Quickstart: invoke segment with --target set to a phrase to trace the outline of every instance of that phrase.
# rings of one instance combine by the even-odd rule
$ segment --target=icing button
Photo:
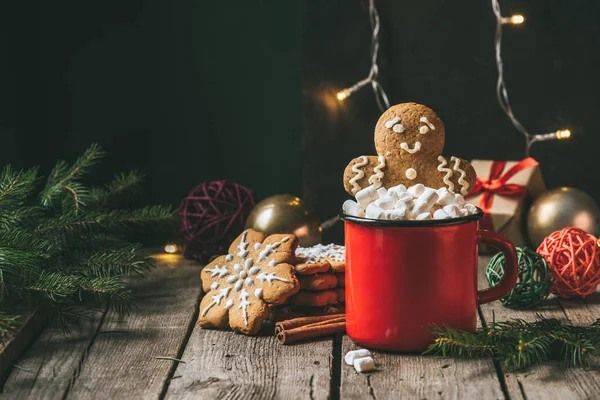
[[[413,168],[409,168],[405,171],[405,175],[408,179],[413,180],[417,177],[417,171]]]

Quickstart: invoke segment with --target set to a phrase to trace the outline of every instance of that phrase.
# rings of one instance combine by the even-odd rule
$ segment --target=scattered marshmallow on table
[[[437,220],[460,217],[475,214],[480,211],[474,205],[466,203],[462,195],[453,193],[446,188],[435,189],[427,187],[422,184],[416,184],[409,187],[398,185],[387,189],[383,187],[376,188],[372,185],[359,190],[355,195],[356,201],[348,200],[343,203],[342,209],[346,215],[381,220]]]
[[[347,365],[353,365],[355,359],[363,357],[371,356],[370,350],[366,349],[356,349],[358,350],[353,350],[348,352],[344,357],[344,360]]]
[[[368,372],[375,369],[375,364],[373,358],[369,356],[355,359],[353,362],[354,369],[359,373]]]
[[[356,371],[360,373],[367,372],[375,369],[375,364],[373,359],[369,350],[365,349],[358,349],[349,352],[344,356],[344,360],[346,364],[353,366]]]

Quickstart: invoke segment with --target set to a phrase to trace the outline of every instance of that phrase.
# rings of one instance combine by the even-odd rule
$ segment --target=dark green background
[[[367,75],[370,37],[365,0],[287,1],[122,0],[96,1],[66,1],[2,2],[0,6],[0,162],[19,166],[40,165],[47,171],[57,158],[72,159],[92,142],[98,142],[110,152],[107,163],[93,176],[97,180],[106,179],[119,170],[137,168],[148,173],[147,200],[176,204],[193,185],[207,179],[230,178],[253,188],[258,198],[280,192],[302,193],[324,219],[335,213],[344,197],[340,174],[350,158],[372,152],[372,128],[379,113],[368,90],[363,90],[332,113],[318,98],[319,90],[343,87]],[[378,0],[382,22],[381,75],[392,102],[419,101],[434,107],[447,124],[447,153],[469,158],[515,159],[522,156],[522,140],[497,106],[494,90],[496,76],[493,49],[494,21],[489,0],[425,0],[417,2]],[[533,132],[544,132],[565,126],[573,129],[575,137],[567,143],[545,143],[535,147],[533,155],[540,160],[548,187],[571,184],[600,199],[598,172],[600,83],[600,3],[595,0],[534,0],[530,1],[502,0],[506,15],[521,10],[528,19],[522,27],[507,27],[504,46],[506,75],[516,113]]]
[[[301,1],[246,1],[230,2],[189,0],[181,1],[125,0],[91,1],[2,2],[0,6],[0,138],[0,162],[23,166],[38,164],[46,171],[58,157],[72,159],[92,142],[98,142],[110,152],[107,163],[95,177],[108,177],[118,170],[135,168],[146,171],[149,183],[147,194],[152,201],[177,203],[193,185],[206,179],[231,178],[254,189],[258,198],[275,192],[301,192],[301,54],[300,47],[302,8]]]

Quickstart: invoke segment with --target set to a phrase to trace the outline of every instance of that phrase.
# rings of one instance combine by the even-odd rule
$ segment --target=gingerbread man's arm
[[[352,160],[345,169],[343,177],[344,187],[347,193],[354,196],[359,190],[364,188],[377,181],[382,182],[380,181],[384,178],[387,167],[383,156],[361,156]]]
[[[437,173],[435,176],[437,183],[436,187],[446,187],[451,191],[458,193],[464,196],[468,194],[475,183],[476,177],[475,170],[469,162],[460,158],[454,156],[450,157],[438,156],[437,161]]]

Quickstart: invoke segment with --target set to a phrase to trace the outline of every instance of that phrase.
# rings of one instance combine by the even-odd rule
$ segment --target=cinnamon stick
[[[309,316],[301,317],[280,321],[276,323],[276,326],[279,326],[283,329],[292,329],[298,327],[307,325],[319,322],[332,320],[338,318],[342,317],[346,318],[344,313],[333,314],[316,316]]]
[[[345,332],[346,326],[345,320],[341,322],[320,322],[290,329],[283,329],[279,330],[276,336],[278,340],[281,344],[290,344],[309,339]]]
[[[292,325],[291,328],[281,324],[276,324],[275,329],[275,334],[277,335],[282,331],[300,328],[314,328],[321,325],[331,324],[332,323],[345,322],[345,316],[342,316],[334,318],[319,321],[311,323],[300,325]]]

